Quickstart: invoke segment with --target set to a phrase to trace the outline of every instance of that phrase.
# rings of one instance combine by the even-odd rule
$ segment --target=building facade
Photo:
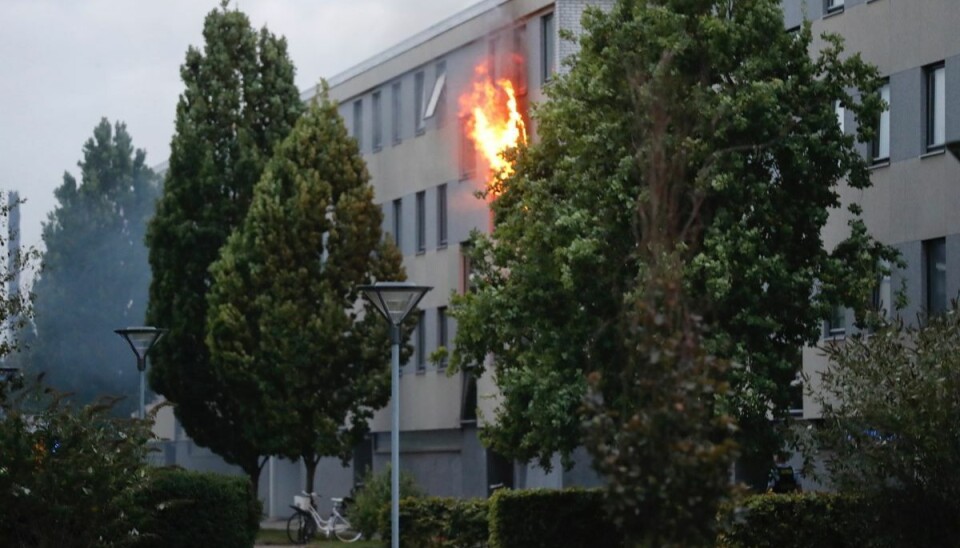
[[[449,374],[444,360],[430,360],[436,349],[449,347],[456,333],[456,323],[446,314],[451,295],[470,290],[470,264],[463,252],[472,231],[490,231],[489,201],[477,196],[488,184],[490,167],[467,134],[470,116],[462,102],[475,85],[509,78],[531,139],[536,136],[527,114],[530,104],[544,100],[543,87],[563,67],[562,60],[573,52],[576,44],[559,38],[560,28],[578,33],[582,13],[586,5],[612,3],[563,0],[489,0],[479,3],[371,59],[329,80],[331,98],[337,101],[346,125],[358,142],[371,175],[375,199],[384,209],[384,231],[393,237],[403,255],[409,281],[434,287],[420,303],[419,323],[411,338],[415,353],[401,369],[401,466],[430,494],[445,496],[486,497],[491,485],[556,487],[596,482],[587,465],[565,472],[558,466],[549,472],[509,461],[481,446],[476,432],[495,412],[498,391],[488,376],[475,379],[463,373]],[[388,463],[390,450],[390,407],[379,412],[371,423],[370,456],[358,455],[357,466],[369,464],[377,471]],[[309,100],[317,90],[307,90],[302,99]]]
[[[489,203],[476,195],[487,186],[488,166],[468,137],[461,99],[478,80],[477,69],[482,66],[491,81],[504,76],[512,80],[531,140],[537,136],[528,114],[530,105],[544,100],[543,86],[564,67],[562,62],[577,46],[560,38],[561,28],[580,33],[580,17],[586,5],[610,6],[614,0],[485,0],[328,80],[330,92],[366,160],[377,202],[384,210],[384,231],[393,237],[402,253],[409,281],[434,287],[420,303],[422,313],[411,341],[415,353],[401,369],[401,465],[429,495],[484,498],[495,483],[521,488],[598,484],[586,454],[575,455],[578,465],[565,472],[557,460],[551,471],[509,461],[481,446],[477,429],[494,416],[498,392],[491,379],[449,373],[435,350],[451,345],[457,326],[446,312],[452,294],[470,290],[470,265],[463,252],[472,231],[490,230]],[[941,311],[960,290],[960,217],[952,214],[960,200],[960,76],[960,13],[954,0],[783,0],[784,28],[788,32],[811,20],[815,37],[828,31],[845,38],[847,53],[858,52],[888,79],[882,93],[891,107],[881,118],[877,142],[858,146],[872,165],[873,188],[862,191],[841,187],[843,201],[861,203],[870,233],[901,251],[907,266],[881,281],[877,297],[888,309],[897,289],[905,286],[908,305],[901,313],[910,318],[922,311]],[[326,497],[347,494],[365,468],[381,471],[390,460],[389,405],[374,416],[369,441],[357,449],[353,463],[345,468],[336,459],[322,461],[317,476],[318,491]],[[271,459],[259,486],[269,516],[289,515],[288,503],[303,485],[304,469],[297,463]],[[167,440],[157,461],[206,470],[237,471],[189,440],[171,418],[164,422]],[[839,309],[824,325],[822,341],[841,338],[853,332],[853,312]],[[827,247],[834,246],[848,235],[844,208],[833,212],[823,234]],[[802,367],[814,385],[827,360],[814,345],[803,350]],[[815,401],[805,395],[799,414],[811,420],[821,416]],[[854,117],[837,104],[838,121],[848,133],[856,132]],[[304,101],[312,100],[318,90],[312,87],[301,94]]]
[[[960,216],[955,215],[960,202],[960,163],[957,158],[960,142],[960,32],[960,11],[955,0],[783,0],[787,29],[798,26],[804,18],[812,20],[815,37],[827,31],[844,37],[847,52],[858,52],[864,60],[878,67],[886,81],[881,92],[890,109],[881,116],[876,142],[859,146],[862,154],[872,165],[872,188],[862,191],[844,187],[841,192],[844,202],[857,202],[863,206],[863,218],[872,236],[896,248],[907,265],[880,281],[875,298],[889,314],[898,292],[903,291],[907,306],[897,313],[910,322],[921,314],[941,312],[960,291]],[[851,310],[838,310],[824,324],[822,341],[841,339],[856,330]],[[803,366],[814,390],[827,363],[821,350],[811,346],[803,351]],[[841,209],[833,213],[823,233],[826,245],[833,247],[847,235],[847,211]],[[803,417],[813,419],[820,417],[820,406],[808,395],[804,398]],[[846,133],[856,132],[854,117],[840,106],[837,111]]]

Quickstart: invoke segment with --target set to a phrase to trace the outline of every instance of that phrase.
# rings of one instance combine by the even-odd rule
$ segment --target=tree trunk
[[[319,460],[319,458],[313,455],[303,455],[303,459],[306,469],[305,489],[308,494],[314,492],[313,488],[316,470]]]
[[[251,488],[254,495],[259,499],[259,480],[262,470],[268,459],[268,457],[262,457],[262,461],[260,457],[256,457],[251,461],[242,466],[243,469],[247,474],[251,484]]]

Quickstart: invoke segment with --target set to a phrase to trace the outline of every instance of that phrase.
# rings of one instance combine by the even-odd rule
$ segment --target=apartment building
[[[328,79],[331,98],[337,101],[348,130],[357,140],[370,172],[376,200],[384,210],[384,231],[394,239],[402,253],[409,281],[434,287],[420,303],[419,325],[412,335],[413,355],[401,369],[401,468],[431,495],[485,498],[496,483],[519,488],[595,484],[597,480],[584,455],[575,469],[564,472],[558,461],[551,472],[507,460],[481,446],[477,430],[494,415],[497,391],[490,378],[447,372],[445,360],[430,360],[437,349],[451,345],[457,326],[446,312],[452,293],[469,291],[471,267],[463,252],[473,230],[490,231],[489,201],[476,196],[489,184],[489,163],[467,135],[470,124],[460,100],[480,85],[510,80],[529,140],[537,137],[529,116],[529,106],[544,99],[543,87],[563,66],[562,62],[577,46],[559,37],[562,28],[579,34],[581,14],[587,5],[612,5],[613,0],[484,0],[364,62]],[[323,459],[318,466],[316,484],[321,496],[321,511],[329,497],[346,495],[367,469],[381,472],[390,460],[390,405],[374,416],[368,441],[356,449],[353,462],[344,467],[338,459]],[[240,473],[206,449],[195,446],[167,409],[160,412],[155,430],[163,441],[153,459],[156,464],[177,464],[190,469]],[[270,517],[288,516],[291,498],[301,490],[305,475],[302,464],[271,458],[261,476],[260,493]],[[300,95],[305,102],[313,99],[318,90],[311,87]]]
[[[905,319],[914,321],[919,313],[940,313],[960,291],[960,217],[955,213],[960,205],[960,32],[960,5],[954,0],[783,0],[787,29],[800,25],[803,18],[811,19],[815,36],[831,31],[844,37],[847,52],[858,52],[864,60],[877,66],[886,80],[881,92],[889,107],[879,122],[879,134],[875,142],[859,147],[872,166],[872,187],[864,191],[843,188],[843,200],[860,202],[868,229],[879,240],[897,248],[907,265],[881,281],[875,298],[888,311],[897,291],[904,287],[908,305],[900,312]],[[824,323],[822,341],[841,339],[855,330],[853,311],[840,309]],[[833,213],[823,233],[827,246],[834,246],[847,235],[845,210]],[[822,352],[814,347],[803,349],[803,367],[816,389],[818,374],[827,364]],[[854,117],[841,106],[837,107],[840,122],[848,133],[856,131]],[[821,408],[807,395],[802,410],[804,418],[819,418]]]
[[[377,203],[384,209],[384,231],[393,237],[402,252],[409,280],[434,287],[419,304],[422,311],[411,340],[415,353],[401,369],[401,465],[430,495],[484,497],[495,483],[521,488],[597,484],[585,454],[577,455],[578,466],[565,472],[557,461],[551,472],[507,460],[481,446],[477,430],[494,415],[498,392],[490,378],[473,379],[461,373],[450,374],[433,353],[453,341],[457,327],[446,311],[452,294],[470,289],[470,265],[463,252],[472,230],[490,230],[489,203],[475,195],[488,184],[488,165],[469,137],[461,100],[479,80],[510,79],[530,139],[536,139],[536,128],[528,116],[530,105],[544,100],[543,88],[577,46],[558,37],[561,29],[580,32],[580,17],[586,5],[610,6],[614,0],[484,0],[327,81],[350,133],[357,139],[371,175]],[[812,21],[815,36],[831,31],[845,37],[847,50],[878,66],[887,81],[882,92],[891,108],[881,117],[877,141],[860,147],[872,165],[873,188],[864,191],[842,188],[843,200],[862,203],[866,224],[876,237],[900,250],[908,265],[881,282],[877,299],[889,306],[894,291],[905,283],[908,305],[902,314],[942,310],[960,290],[960,218],[951,214],[960,204],[960,58],[960,13],[955,0],[783,0],[785,32],[800,26],[805,19]],[[381,471],[390,460],[389,405],[373,418],[369,442],[357,449],[352,465],[344,468],[337,459],[324,459],[318,470],[318,490],[327,497],[345,494],[368,466]],[[271,517],[289,514],[287,503],[302,487],[303,470],[299,464],[273,459],[264,472],[260,489]],[[171,418],[162,425],[169,441],[158,461],[211,470],[228,470],[216,456],[193,445]],[[854,330],[852,311],[839,310],[824,324],[823,341],[843,337]],[[841,209],[833,213],[823,233],[827,246],[834,246],[846,236],[846,212]],[[819,349],[812,347],[803,349],[803,368],[814,382],[827,363]],[[838,120],[849,133],[856,130],[852,114],[836,104]],[[813,419],[821,414],[814,401],[805,397],[800,415]],[[301,95],[306,102],[318,92],[311,87]]]
[[[475,379],[463,373],[449,374],[445,360],[430,360],[439,347],[449,347],[456,333],[456,323],[446,314],[451,295],[470,289],[470,264],[463,252],[472,230],[490,230],[489,201],[478,196],[490,179],[489,163],[468,135],[471,115],[464,109],[475,86],[509,79],[530,138],[536,138],[528,114],[530,104],[544,100],[543,87],[562,66],[561,60],[572,52],[575,44],[559,38],[560,28],[577,32],[584,6],[598,2],[563,0],[488,0],[479,3],[363,63],[329,79],[331,97],[337,101],[348,129],[358,142],[371,175],[376,201],[384,208],[384,231],[392,236],[402,252],[409,280],[434,287],[420,303],[419,323],[412,336],[413,356],[401,369],[401,465],[428,493],[445,496],[485,497],[491,485],[502,484],[513,487],[554,486],[595,482],[587,465],[565,472],[559,466],[549,473],[535,467],[514,463],[482,447],[476,433],[494,414],[497,390],[489,377]],[[358,451],[355,467],[371,466],[378,471],[388,463],[390,450],[390,407],[386,407],[372,420],[370,445]],[[302,99],[309,100],[317,90],[307,90]]]

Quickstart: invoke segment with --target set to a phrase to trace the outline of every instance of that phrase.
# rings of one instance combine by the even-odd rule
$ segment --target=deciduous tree
[[[289,133],[303,109],[294,82],[294,68],[287,55],[286,41],[265,30],[254,32],[245,14],[227,9],[225,1],[204,20],[204,49],[189,48],[181,73],[185,86],[177,107],[175,132],[163,192],[147,234],[152,277],[147,314],[148,323],[170,330],[152,352],[151,387],[175,404],[176,417],[198,445],[208,447],[229,462],[242,466],[256,485],[265,457],[255,441],[247,438],[236,399],[225,393],[211,369],[204,339],[207,314],[206,297],[214,279],[208,270],[231,232],[242,223],[249,207],[254,187],[275,147]]]
[[[900,318],[881,323],[873,333],[853,335],[824,347],[831,362],[812,395],[822,408],[822,427],[815,431],[816,448],[829,473],[829,481],[840,490],[861,494],[884,510],[911,515],[916,520],[908,530],[886,532],[898,537],[899,545],[915,543],[932,546],[946,546],[955,543],[960,530],[955,517],[960,509],[960,477],[955,473],[960,467],[960,313],[955,301],[946,313],[926,319],[923,326],[907,324]],[[899,519],[871,526],[886,530]],[[923,531],[915,530],[918,523],[924,524]]]
[[[246,438],[262,444],[264,452],[303,459],[307,470],[305,490],[312,492],[317,463],[322,456],[337,456],[346,460],[368,429],[367,423],[375,410],[385,405],[389,396],[389,343],[386,324],[369,302],[358,308],[359,285],[379,280],[404,280],[399,251],[381,234],[382,212],[374,202],[369,176],[355,140],[349,136],[334,104],[327,98],[325,89],[277,150],[254,191],[253,203],[243,225],[229,238],[219,260],[212,265],[213,285],[208,297],[209,313],[207,335],[212,369],[225,397],[236,401]]]
[[[834,305],[861,306],[874,283],[878,261],[893,254],[868,236],[856,205],[849,204],[849,236],[833,249],[827,249],[820,233],[830,214],[841,209],[840,186],[868,187],[868,169],[854,142],[868,139],[880,106],[877,72],[854,55],[844,54],[839,38],[826,36],[822,50],[810,56],[812,36],[809,24],[794,33],[784,32],[781,8],[777,0],[620,0],[609,12],[587,11],[579,52],[568,73],[547,87],[548,101],[535,112],[540,141],[517,154],[514,174],[506,179],[502,195],[494,202],[495,228],[491,237],[477,236],[473,264],[477,265],[476,291],[457,299],[455,313],[459,323],[454,364],[481,364],[489,354],[504,399],[484,437],[498,450],[523,460],[536,458],[545,466],[556,451],[566,455],[583,442],[580,410],[590,372],[600,373],[596,389],[610,409],[631,409],[635,387],[622,383],[621,374],[642,350],[628,328],[650,259],[643,208],[675,203],[696,232],[675,243],[685,305],[704,320],[703,351],[732,363],[726,378],[732,389],[724,404],[739,421],[745,450],[770,455],[779,443],[769,419],[787,415],[797,347],[816,340],[821,320]],[[839,100],[860,124],[855,135],[841,133],[833,107]],[[661,197],[650,185],[654,176],[668,177]]]

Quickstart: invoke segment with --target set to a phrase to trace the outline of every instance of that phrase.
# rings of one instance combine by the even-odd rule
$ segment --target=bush
[[[819,548],[839,548],[865,545],[869,531],[860,531],[853,535],[857,505],[853,497],[842,495],[818,493],[796,493],[792,494],[767,494],[748,497],[736,504],[726,506],[721,515],[722,528],[717,545],[724,548],[775,548],[802,548],[815,546]]]
[[[249,479],[245,476],[228,476],[209,473],[190,472],[178,469],[158,469],[153,471],[145,489],[138,497],[137,502],[149,510],[153,519],[150,528],[150,535],[142,545],[149,548],[186,548],[200,546],[207,548],[221,547],[230,548],[253,546],[261,515],[261,505],[250,487]]]
[[[145,462],[150,434],[148,422],[114,417],[110,412],[115,400],[105,400],[99,404],[76,408],[65,403],[62,396],[42,387],[39,380],[24,390],[20,385],[0,394],[0,547],[59,547],[68,548],[107,547],[130,544],[145,530],[145,514],[132,502],[143,487],[147,469]]]
[[[722,548],[756,547],[799,548],[814,546],[818,548],[850,548],[863,546],[896,548],[904,546],[955,547],[960,537],[960,519],[946,507],[931,499],[912,495],[903,490],[890,491],[883,496],[867,496],[854,494],[803,493],[778,495],[770,494],[747,497],[737,504],[726,507],[721,514],[722,530],[716,545]]]
[[[349,511],[349,517],[352,525],[360,531],[367,538],[372,538],[375,533],[384,529],[389,530],[389,507],[391,499],[391,469],[389,465],[381,473],[376,474],[368,470],[363,479],[363,487],[356,493],[354,502]],[[400,495],[401,499],[413,497],[423,497],[423,493],[416,485],[412,477],[401,471],[400,484]],[[384,507],[387,508],[385,525],[381,523]]]
[[[620,533],[603,509],[603,491],[575,489],[555,490],[498,490],[489,501],[490,546],[494,548],[511,548],[596,547],[611,548],[623,545]]]
[[[484,499],[461,499],[432,497],[403,499],[400,503],[400,545],[405,548],[481,548],[487,546],[488,536],[488,501]],[[385,539],[390,538],[390,508],[387,504],[383,509],[381,520],[381,536]]]

